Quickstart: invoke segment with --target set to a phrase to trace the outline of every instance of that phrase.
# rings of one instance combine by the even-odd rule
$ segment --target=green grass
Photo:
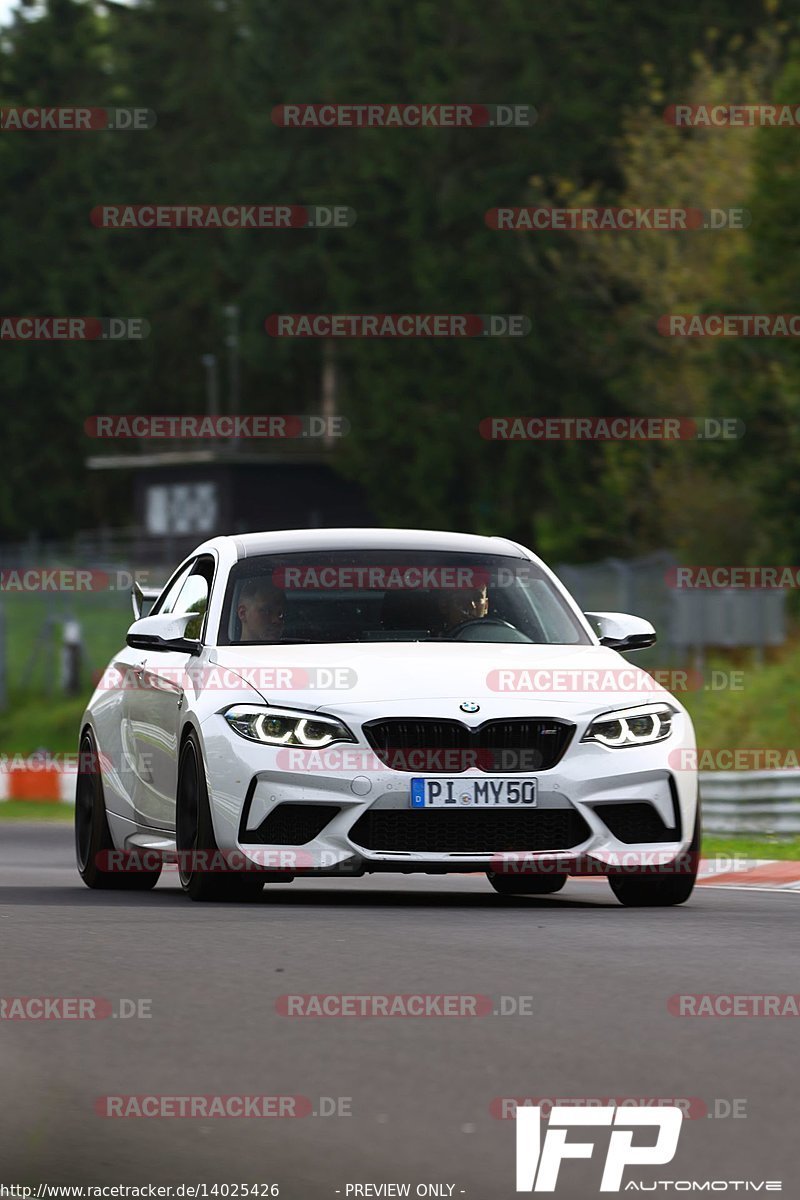
[[[42,747],[53,753],[76,753],[80,718],[93,689],[93,680],[101,674],[114,654],[124,645],[125,635],[133,617],[128,594],[120,592],[101,592],[89,594],[18,594],[6,592],[0,598],[4,614],[9,704],[0,715],[0,755],[26,755]],[[81,623],[84,649],[81,695],[66,698],[60,691],[60,646],[62,622],[72,616]],[[43,628],[48,617],[54,624],[52,635],[44,637]]]
[[[133,619],[129,596],[121,592],[73,593],[21,593],[4,592],[0,598],[4,615],[7,662],[7,687],[12,696],[57,694],[60,681],[60,647],[64,620],[75,618],[81,625],[84,648],[84,674],[87,687],[90,683],[92,670],[103,670],[111,656],[124,644],[126,632]],[[50,632],[45,634],[45,624],[48,619],[53,623]]]
[[[782,649],[779,658],[760,667],[739,663],[735,669],[742,670],[741,688],[716,691],[690,691],[677,695],[693,717],[699,748],[761,750],[766,749],[795,750],[800,760],[800,642],[795,639]],[[708,665],[707,675],[714,666],[730,671],[731,665],[716,660]]]
[[[719,855],[734,858],[756,858],[800,861],[800,837],[790,836],[785,837],[765,835],[716,835],[708,834],[703,836],[702,857],[709,858]]]
[[[53,753],[77,753],[80,719],[92,690],[88,686],[85,695],[74,698],[14,698],[8,709],[0,714],[0,753],[10,756],[30,754],[37,749],[44,748]]]
[[[74,814],[74,806],[62,803],[48,803],[23,801],[0,802],[0,821],[6,820],[10,821],[21,820],[72,823]]]

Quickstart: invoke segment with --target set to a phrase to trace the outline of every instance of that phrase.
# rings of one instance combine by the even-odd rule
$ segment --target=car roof
[[[444,531],[391,528],[356,527],[352,528],[297,529],[257,532],[215,538],[197,550],[219,547],[221,543],[234,543],[238,559],[271,553],[358,549],[373,550],[427,550],[502,555],[518,558],[528,557],[521,547],[506,538]]]

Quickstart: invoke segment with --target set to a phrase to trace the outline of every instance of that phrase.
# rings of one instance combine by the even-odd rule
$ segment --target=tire
[[[144,891],[153,888],[160,877],[161,869],[143,871],[107,871],[98,864],[98,860],[115,849],[107,818],[96,743],[93,734],[87,729],[82,736],[80,744],[75,809],[75,843],[77,866],[83,882],[91,889]]]
[[[526,876],[502,873],[487,872],[487,877],[494,890],[500,894],[509,896],[518,895],[547,895],[555,893],[563,888],[567,880],[567,874],[553,874]]]
[[[226,901],[252,901],[261,893],[265,880],[264,872],[249,871],[199,870],[196,858],[203,854],[209,860],[221,855],[215,841],[201,748],[196,734],[191,730],[182,748],[179,765],[176,810],[176,844],[179,856],[179,876],[183,891],[194,901],[203,902]]]
[[[701,843],[701,816],[699,805],[692,840],[686,853],[691,856],[690,870],[660,876],[650,875],[637,875],[609,874],[608,879],[612,891],[622,905],[630,907],[652,907],[673,906],[685,903],[691,896],[697,877]]]

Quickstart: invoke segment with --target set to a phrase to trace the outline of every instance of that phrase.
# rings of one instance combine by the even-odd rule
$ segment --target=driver
[[[284,592],[278,588],[267,577],[256,577],[245,582],[241,589],[236,610],[241,626],[240,641],[245,642],[267,643],[280,640],[284,631],[285,597]]]
[[[474,588],[446,589],[437,594],[438,622],[438,632],[441,636],[467,621],[483,619],[489,614],[489,601],[487,585]]]

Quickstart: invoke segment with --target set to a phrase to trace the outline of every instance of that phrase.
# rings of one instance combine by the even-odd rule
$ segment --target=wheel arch
[[[202,749],[202,738],[198,728],[192,719],[187,719],[181,730],[178,749],[179,755],[179,759],[185,743],[191,733],[194,733],[199,740]]]

